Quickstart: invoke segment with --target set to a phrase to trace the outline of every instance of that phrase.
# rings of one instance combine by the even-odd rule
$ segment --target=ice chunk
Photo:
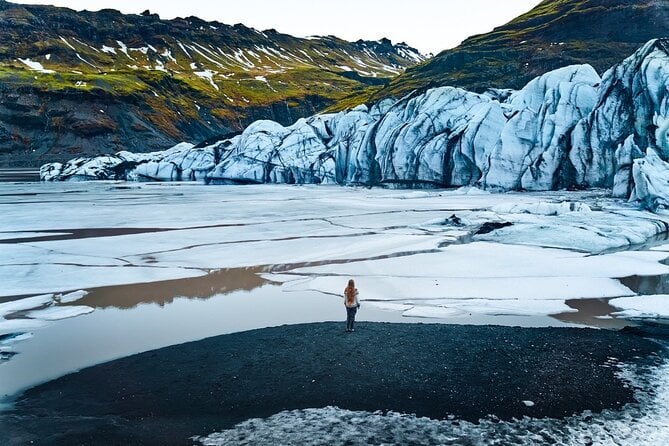
[[[41,295],[20,299],[3,303],[0,303],[0,317],[3,317],[14,312],[23,311],[43,306],[52,304],[54,296],[53,294],[45,294]]]
[[[88,291],[83,290],[79,290],[70,293],[54,297],[58,302],[62,304],[74,302],[84,297],[89,294]]]
[[[28,318],[50,321],[58,320],[75,317],[93,312],[95,309],[87,306],[54,306],[41,310],[36,310],[28,313]]]
[[[627,317],[651,319],[665,319],[669,318],[669,295],[646,295],[620,298],[613,299],[609,301],[610,305],[622,310],[614,314],[620,316]]]

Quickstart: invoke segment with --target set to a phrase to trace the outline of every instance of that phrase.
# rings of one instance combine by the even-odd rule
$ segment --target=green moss
[[[127,95],[146,92],[149,87],[142,78],[128,73],[100,73],[96,74],[86,73],[80,74],[68,72],[56,73],[46,73],[8,66],[0,66],[0,82],[19,88],[24,87],[30,87],[39,91],[50,92],[71,92],[80,91],[93,92],[97,90],[101,90],[111,94],[120,95]]]

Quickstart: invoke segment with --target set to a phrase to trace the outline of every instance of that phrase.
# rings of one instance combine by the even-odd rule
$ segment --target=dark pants
[[[357,307],[350,308],[346,307],[347,315],[347,330],[353,330],[354,320],[355,322],[355,316],[357,311]]]

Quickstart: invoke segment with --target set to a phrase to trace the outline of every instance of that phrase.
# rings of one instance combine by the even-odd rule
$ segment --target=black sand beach
[[[627,333],[600,330],[568,328],[529,328],[427,324],[360,323],[354,333],[345,333],[343,322],[284,326],[220,336],[148,352],[89,368],[29,390],[17,400],[15,409],[0,416],[0,444],[30,444],[192,444],[190,437],[219,431],[251,417],[264,417],[288,409],[333,406],[354,410],[389,410],[440,419],[452,414],[461,419],[474,421],[491,414],[503,419],[523,417],[562,417],[588,409],[594,411],[619,407],[633,400],[633,392],[616,375],[612,362],[652,362],[660,347],[653,342]],[[532,401],[535,406],[527,407],[522,400]]]

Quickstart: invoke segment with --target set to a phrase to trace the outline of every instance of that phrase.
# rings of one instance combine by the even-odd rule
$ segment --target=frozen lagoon
[[[618,278],[666,275],[669,244],[656,236],[667,231],[669,215],[644,212],[625,202],[607,197],[607,191],[491,194],[474,189],[451,191],[417,191],[311,186],[207,186],[191,183],[98,183],[0,184],[0,335],[4,336],[0,350],[7,360],[0,367],[0,395],[10,395],[23,388],[93,364],[147,350],[224,333],[281,324],[341,319],[340,292],[349,276],[356,278],[363,302],[362,319],[378,321],[414,321],[542,326],[578,323],[573,302],[583,299],[606,304],[608,299],[625,298],[612,312],[638,309],[637,292]],[[587,320],[589,325],[622,326],[610,314]],[[666,303],[651,312],[654,318],[669,314]],[[653,305],[664,302],[656,294]]]

